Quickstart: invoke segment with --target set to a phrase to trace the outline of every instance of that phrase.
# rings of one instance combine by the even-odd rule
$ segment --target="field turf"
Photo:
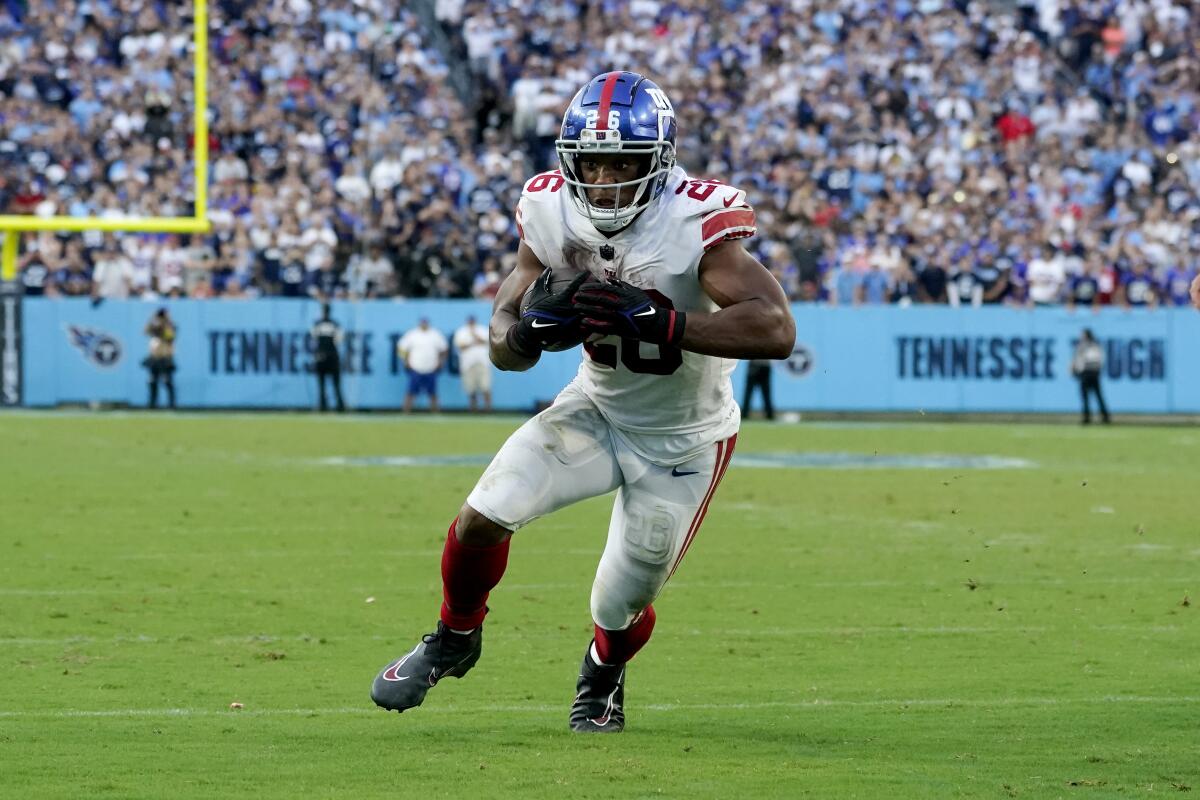
[[[738,454],[852,453],[866,461],[860,468],[731,468],[685,562],[659,601],[656,637],[630,666],[625,734],[582,738],[565,727],[578,663],[590,635],[588,588],[605,535],[610,498],[597,498],[538,522],[517,535],[505,581],[493,594],[482,661],[467,678],[438,685],[422,707],[401,716],[374,709],[367,692],[375,672],[433,626],[440,597],[439,556],[447,525],[482,468],[475,464],[435,466],[329,465],[330,457],[489,455],[519,422],[518,418],[339,418],[293,415],[0,415],[0,798],[738,798],[1123,797],[1200,792],[1200,544],[1197,510],[1200,432],[1194,429],[1033,425],[745,425]],[[984,455],[1028,461],[1016,469],[874,468],[872,461],[906,454]]]

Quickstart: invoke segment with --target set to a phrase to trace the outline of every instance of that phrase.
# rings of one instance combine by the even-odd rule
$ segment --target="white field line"
[[[344,550],[258,550],[211,552],[155,552],[122,554],[115,557],[120,560],[173,560],[186,561],[198,558],[212,558],[225,561],[246,558],[284,558],[299,557],[327,559],[334,558],[348,558],[368,560],[383,558],[442,558],[442,549],[427,548],[423,549],[354,551]],[[599,559],[601,548],[523,548],[520,555],[534,557],[588,556]]]
[[[769,637],[872,636],[904,635],[931,636],[1027,634],[1050,633],[1068,635],[1082,631],[1148,634],[1180,634],[1193,630],[1187,626],[1119,624],[1109,625],[1077,625],[1065,624],[1058,626],[844,626],[787,628],[774,627],[729,629],[688,629],[676,631],[673,635],[681,636],[739,638]],[[291,635],[252,634],[216,637],[204,639],[154,636],[145,634],[103,638],[81,636],[32,638],[18,637],[0,637],[0,647],[110,645],[133,644],[174,644],[250,645],[288,643],[317,643],[323,638],[329,643],[349,640],[396,641],[396,636],[352,636],[340,635],[325,637],[309,634]],[[558,638],[559,632],[520,631],[511,635],[516,638]]]
[[[292,549],[288,548],[210,551],[156,551],[113,554],[112,558],[123,561],[186,561],[198,559],[214,559],[224,561],[235,561],[243,559],[316,558],[327,560],[333,558],[365,559],[396,558],[440,558],[443,550],[439,547],[378,550],[374,549]],[[521,547],[520,557],[553,557],[575,556],[599,559],[601,547]],[[1123,555],[1129,551],[1162,552],[1184,548],[1189,545],[1139,542],[1090,551],[1093,555]],[[1045,543],[1045,537],[1031,534],[1003,534],[979,540],[979,544],[994,547],[1038,545]],[[957,531],[961,525],[932,521],[907,521],[900,526],[905,534],[919,534],[934,530]],[[814,544],[791,545],[778,548],[779,553],[802,553],[833,549]],[[724,548],[715,539],[706,550],[714,555],[744,551],[734,548]],[[843,520],[864,528],[876,525],[879,521],[847,518]],[[52,561],[71,560],[47,553],[43,558]],[[263,529],[246,527],[244,533],[263,532]],[[1186,556],[1200,556],[1200,550],[1185,551]],[[222,528],[222,532],[236,532],[238,528]],[[204,530],[218,529],[190,529],[189,534]],[[729,508],[736,509],[746,504],[734,504]],[[909,544],[899,544],[897,548],[908,548]],[[286,533],[281,529],[269,533]]]
[[[208,588],[156,586],[125,588],[75,588],[69,589],[0,587],[0,596],[25,597],[144,595],[184,594],[189,595],[229,594],[246,595],[311,595],[311,589],[306,587],[230,587]],[[753,589],[791,591],[809,588],[831,589],[896,588],[961,588],[966,578],[978,576],[964,572],[963,580],[929,581],[868,580],[862,581],[800,581],[793,583],[746,581],[706,581],[700,582],[676,581],[667,585],[668,590]],[[1137,585],[1142,584],[1188,586],[1197,582],[1196,577],[1131,577],[1081,578],[982,579],[980,585],[989,588],[1018,586]],[[499,591],[532,591],[586,589],[586,582],[553,582],[547,583],[501,584]],[[356,594],[386,596],[416,591],[424,593],[430,590],[426,586],[411,584],[405,587],[389,587],[385,589],[355,589]],[[435,576],[430,578],[431,586],[437,581]]]
[[[985,699],[923,698],[858,700],[815,699],[799,701],[774,701],[751,703],[662,703],[637,706],[639,711],[664,712],[763,710],[768,709],[817,710],[844,708],[941,708],[1060,707],[1127,704],[1134,705],[1163,705],[1200,703],[1200,696],[1155,696],[1109,695],[1096,697],[1063,698],[1055,697],[1020,697]],[[183,717],[276,717],[380,714],[381,709],[365,707],[240,709],[186,708],[75,710],[0,710],[0,719],[38,719]],[[563,710],[561,705],[531,704],[510,706],[430,707],[421,709],[420,715],[480,714],[480,710],[505,713],[558,714]]]

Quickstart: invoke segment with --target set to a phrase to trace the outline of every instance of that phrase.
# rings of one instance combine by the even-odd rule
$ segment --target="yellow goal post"
[[[193,122],[194,206],[191,217],[95,217],[15,215],[0,215],[0,232],[3,236],[3,244],[0,250],[0,281],[15,281],[19,233],[25,231],[61,231],[80,232],[92,230],[161,233],[203,233],[209,230],[210,224],[207,218],[208,158],[207,84],[208,52],[208,27],[207,0],[193,0]]]

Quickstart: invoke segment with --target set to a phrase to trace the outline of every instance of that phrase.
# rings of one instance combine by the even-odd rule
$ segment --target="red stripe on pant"
[[[723,476],[730,463],[736,444],[737,434],[725,441],[717,443],[718,451],[714,471],[714,475],[709,488],[692,522],[683,544],[668,576],[672,575],[678,567],[700,527],[707,512],[708,507]]]

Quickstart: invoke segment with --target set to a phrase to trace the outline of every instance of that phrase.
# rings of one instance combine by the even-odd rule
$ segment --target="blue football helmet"
[[[565,113],[556,147],[563,177],[576,204],[599,231],[614,232],[626,227],[647,204],[661,196],[675,161],[676,119],[672,104],[660,87],[642,75],[621,70],[595,76],[575,96]],[[588,184],[582,181],[577,162],[583,154],[622,153],[647,159],[646,173],[632,181],[609,184]],[[587,197],[587,189],[618,190],[618,200],[611,209],[593,205]],[[621,187],[637,186],[633,201],[622,206],[619,201]]]

